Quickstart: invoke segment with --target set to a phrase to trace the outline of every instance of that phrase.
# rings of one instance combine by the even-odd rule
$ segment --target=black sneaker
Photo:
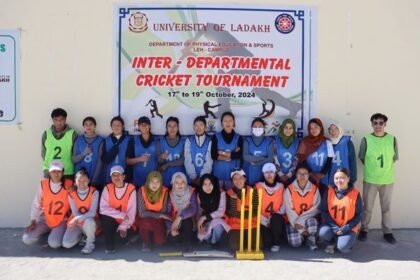
[[[383,236],[386,241],[391,244],[395,244],[397,242],[392,233],[386,233],[388,234],[384,234]]]
[[[360,231],[359,235],[358,236],[358,240],[361,241],[366,241],[367,239],[368,232],[366,231],[362,231],[364,230]]]

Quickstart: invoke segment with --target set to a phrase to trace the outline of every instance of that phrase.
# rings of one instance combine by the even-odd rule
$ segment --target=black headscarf
[[[197,189],[198,194],[200,202],[200,208],[203,209],[203,215],[207,215],[217,210],[219,206],[220,200],[220,190],[218,180],[216,177],[210,174],[204,174],[200,179],[199,185]],[[213,187],[212,192],[208,195],[203,189],[203,184],[206,178],[207,179],[212,183]]]

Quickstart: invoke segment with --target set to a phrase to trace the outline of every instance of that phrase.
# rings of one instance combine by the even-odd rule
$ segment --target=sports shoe
[[[115,249],[105,249],[105,253],[108,254],[114,254],[115,253]]]
[[[81,251],[81,253],[86,254],[90,254],[94,251],[95,247],[95,244],[93,243],[86,243],[86,244]]]
[[[189,242],[186,242],[183,246],[183,250],[181,251],[186,252],[192,252],[193,250],[192,246],[191,245]]]
[[[316,243],[316,237],[312,235],[310,236],[308,236],[307,241],[306,240],[307,245],[311,251],[314,251],[318,249],[318,247]]]
[[[361,241],[366,241],[367,239],[368,232],[363,230],[361,231],[360,232],[358,236],[358,240]]]
[[[388,234],[384,234],[383,237],[387,242],[391,244],[395,244],[397,242],[392,233],[386,233]]]
[[[86,245],[86,237],[82,237],[84,238],[81,238],[78,244],[79,247],[82,247]]]
[[[145,252],[151,252],[151,246],[146,244],[147,243],[143,243],[142,246],[142,250],[140,251]]]
[[[273,245],[272,247],[271,245],[270,251],[273,252],[279,252],[280,248],[280,246],[278,245]]]
[[[131,245],[136,243],[140,241],[140,235],[136,234],[131,237],[129,237],[127,241],[126,241],[124,245],[127,246],[131,246]]]
[[[327,245],[325,249],[325,252],[329,254],[334,254],[335,245],[333,244],[331,245]]]

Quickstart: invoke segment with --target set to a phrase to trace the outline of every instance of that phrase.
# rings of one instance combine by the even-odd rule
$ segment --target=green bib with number
[[[377,184],[390,184],[394,182],[394,157],[395,153],[394,142],[394,136],[387,134],[382,137],[377,137],[371,134],[370,134],[365,137],[367,146],[365,158],[364,169],[364,181],[368,183]]]
[[[75,133],[73,129],[66,131],[62,138],[56,139],[53,134],[51,127],[50,129],[46,130],[46,138],[44,146],[45,146],[45,155],[43,165],[43,170],[48,170],[51,161],[56,159],[60,160],[63,164],[64,168],[64,175],[74,175],[74,165],[72,161],[72,156],[73,134]]]

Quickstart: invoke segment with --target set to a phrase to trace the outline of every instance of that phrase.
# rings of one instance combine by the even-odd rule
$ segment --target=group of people
[[[315,118],[308,122],[308,136],[298,140],[295,122],[291,119],[283,120],[277,136],[266,136],[264,119],[258,117],[251,122],[251,136],[242,136],[235,132],[235,115],[226,111],[221,117],[222,130],[211,136],[206,134],[207,121],[201,115],[193,120],[194,135],[186,137],[180,135],[178,117],[169,117],[166,121],[166,133],[162,136],[153,135],[150,119],[144,116],[138,119],[139,135],[129,135],[124,128],[124,120],[118,116],[111,120],[111,134],[104,138],[96,134],[96,119],[87,116],[83,121],[84,134],[78,136],[66,123],[67,113],[59,107],[51,114],[53,125],[43,133],[42,146],[44,178],[38,188],[31,210],[31,223],[25,230],[22,241],[27,245],[37,242],[42,234],[49,232],[48,243],[52,248],[63,247],[70,248],[84,241],[82,253],[89,254],[95,249],[95,237],[102,232],[105,238],[105,251],[112,254],[115,250],[118,239],[128,240],[136,234],[141,236],[143,252],[169,242],[179,243],[188,251],[195,239],[217,248],[225,235],[232,251],[238,250],[240,225],[242,190],[245,190],[245,230],[250,226],[254,241],[257,227],[261,230],[262,247],[277,253],[283,240],[295,248],[306,243],[311,250],[316,250],[320,240],[327,244],[325,249],[326,253],[333,253],[336,247],[341,252],[350,252],[357,237],[362,241],[366,240],[376,194],[380,194],[382,213],[382,225],[385,241],[395,243],[391,225],[390,206],[394,177],[394,162],[399,159],[396,138],[385,132],[387,117],[379,112],[371,117],[373,132],[364,137],[360,146],[359,158],[364,165],[363,196],[355,187],[357,176],[355,147],[338,122],[330,121],[325,134],[322,120]],[[250,192],[251,188],[262,192],[261,223],[257,225],[258,191]],[[253,204],[252,213],[248,213],[249,202]]]

